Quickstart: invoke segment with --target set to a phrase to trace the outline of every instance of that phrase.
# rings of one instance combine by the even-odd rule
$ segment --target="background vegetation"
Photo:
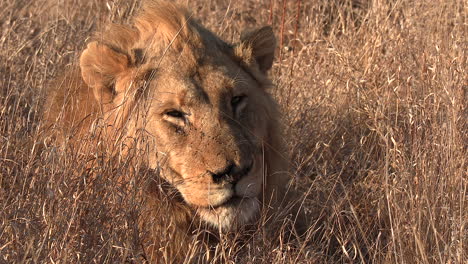
[[[468,260],[467,231],[467,154],[468,131],[467,88],[467,6],[464,0],[320,0],[260,1],[182,0],[206,26],[229,41],[235,42],[243,28],[272,24],[279,40],[277,56],[271,76],[277,87],[271,91],[283,109],[291,158],[291,171],[296,177],[296,187],[304,192],[304,207],[312,221],[306,242],[281,242],[275,246],[268,245],[268,238],[236,244],[227,240],[218,247],[215,259],[224,263],[464,263]],[[0,8],[0,263],[93,263],[138,262],[139,236],[135,223],[139,205],[134,190],[115,184],[116,179],[130,171],[125,163],[103,165],[97,175],[105,175],[92,180],[83,160],[71,153],[63,154],[51,145],[40,149],[38,125],[47,81],[60,74],[64,66],[75,62],[88,37],[108,21],[125,22],[138,9],[139,1],[59,0],[1,0]]]

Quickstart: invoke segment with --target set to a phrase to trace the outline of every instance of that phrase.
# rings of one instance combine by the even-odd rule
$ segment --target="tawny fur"
[[[270,215],[283,210],[288,201],[285,196],[290,179],[287,172],[287,157],[280,129],[278,107],[266,91],[272,86],[266,75],[272,64],[276,41],[269,27],[246,33],[236,45],[229,45],[194,21],[188,11],[174,4],[160,1],[147,1],[131,26],[111,25],[90,43],[80,56],[80,68],[74,68],[51,86],[45,109],[44,122],[49,136],[54,136],[59,143],[75,147],[81,146],[84,139],[95,136],[99,127],[100,142],[107,157],[126,154],[109,147],[128,138],[138,138],[138,131],[145,131],[154,137],[154,143],[150,143],[147,166],[160,172],[148,186],[146,193],[147,200],[140,219],[147,258],[155,260],[168,256],[175,261],[183,259],[191,240],[191,232],[197,228],[219,230],[253,224],[258,217],[257,206]],[[231,183],[217,184],[209,174],[226,166],[228,160],[240,168],[246,168],[253,163],[251,172],[242,177],[232,190],[225,186]],[[189,112],[190,125],[167,114],[172,107]],[[243,195],[238,212],[223,203],[233,195]],[[230,103],[236,93],[246,97],[239,114]],[[127,147],[140,148],[138,144],[127,143]],[[225,219],[215,219],[218,214],[226,215]],[[169,185],[170,195],[162,190]],[[243,220],[232,214],[245,215]]]

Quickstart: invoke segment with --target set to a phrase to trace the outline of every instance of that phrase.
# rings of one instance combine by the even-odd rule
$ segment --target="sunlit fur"
[[[187,236],[197,219],[213,230],[234,231],[259,219],[262,208],[273,212],[280,209],[289,180],[287,173],[287,159],[278,122],[279,114],[275,103],[268,93],[271,84],[266,75],[272,64],[276,38],[268,27],[246,33],[237,44],[229,45],[194,21],[186,10],[171,3],[156,1],[147,1],[131,26],[111,25],[87,45],[80,58],[79,68],[71,70],[52,87],[46,106],[45,123],[48,133],[62,143],[68,142],[72,146],[80,145],[80,140],[99,130],[101,146],[106,150],[125,141],[125,149],[135,148],[147,151],[147,167],[157,172],[147,189],[147,202],[140,218],[141,226],[145,231],[146,254],[154,260],[161,254],[183,257]],[[231,161],[234,165],[234,171],[248,170],[236,183],[214,181],[213,173],[225,169]],[[174,195],[169,196],[162,192],[161,182],[171,187]],[[185,114],[184,118],[173,117],[167,113],[174,109]],[[236,108],[231,103],[235,96],[242,96],[242,103]],[[126,155],[126,150],[114,150],[106,156]],[[148,140],[142,142],[134,139],[142,136]]]

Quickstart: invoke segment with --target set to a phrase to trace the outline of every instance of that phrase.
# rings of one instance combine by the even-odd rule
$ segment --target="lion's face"
[[[148,110],[144,130],[155,139],[149,163],[153,167],[162,167],[162,176],[178,190],[188,204],[194,207],[202,218],[208,222],[226,229],[238,224],[250,222],[259,212],[264,170],[262,162],[262,145],[267,133],[266,114],[264,108],[267,98],[264,92],[252,77],[226,55],[221,54],[216,58],[206,58],[205,64],[196,66],[195,71],[186,72],[178,70],[185,68],[184,62],[174,61],[173,66],[155,73],[148,86]]]
[[[123,39],[114,46],[93,41],[83,53],[80,60],[83,79],[93,89],[97,100],[101,102],[105,117],[110,126],[126,126],[127,137],[137,137],[143,133],[148,140],[144,148],[149,151],[148,167],[159,168],[164,179],[177,189],[187,204],[194,208],[201,219],[226,231],[249,223],[259,215],[265,179],[265,168],[263,160],[264,145],[267,140],[272,103],[264,88],[269,84],[264,74],[271,66],[275,44],[275,40],[270,28],[265,28],[249,33],[235,46],[227,45],[211,33],[186,17],[179,15],[167,18],[167,14],[151,14],[137,21],[138,32],[127,29],[120,31],[111,42],[119,38]]]

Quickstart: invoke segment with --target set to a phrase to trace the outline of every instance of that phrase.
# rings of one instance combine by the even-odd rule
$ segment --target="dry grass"
[[[376,0],[265,1],[253,0],[237,1],[185,1],[206,26],[229,40],[235,41],[242,28],[272,23],[281,42],[272,75],[277,88],[273,93],[283,108],[292,160],[291,169],[297,176],[297,188],[304,191],[304,207],[312,220],[307,243],[269,245],[261,238],[241,244],[228,239],[218,246],[215,259],[225,263],[363,263],[465,263],[468,258],[468,247],[464,239],[468,237],[467,174],[468,138],[467,109],[468,69],[466,52],[468,48],[467,7],[463,0],[444,1]],[[47,80],[59,74],[63,66],[74,62],[89,35],[108,21],[126,21],[139,5],[133,1],[103,1],[3,0],[0,4],[0,132],[0,263],[106,263],[138,261],[139,233],[135,223],[140,203],[134,192],[141,184],[137,179],[132,189],[114,185],[116,178],[130,171],[126,163],[102,164],[97,178],[90,182],[85,163],[72,154],[61,153],[52,146],[39,150],[37,126]]]

